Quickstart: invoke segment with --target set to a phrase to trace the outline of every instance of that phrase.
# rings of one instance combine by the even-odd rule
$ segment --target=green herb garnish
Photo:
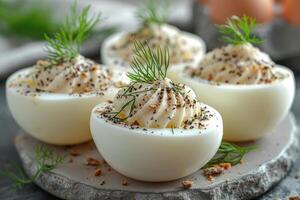
[[[55,34],[53,38],[51,38],[47,35],[44,36],[47,42],[46,50],[48,54],[48,58],[51,63],[54,64],[71,61],[73,59],[80,53],[80,47],[82,43],[87,37],[91,32],[94,27],[100,20],[100,15],[93,16],[88,20],[88,14],[91,6],[85,6],[79,14],[76,1],[71,7],[71,11],[70,15],[66,17],[65,25]]]
[[[230,163],[231,165],[235,165],[240,164],[244,156],[244,155],[253,150],[257,148],[255,147],[245,147],[239,146],[235,144],[223,141],[216,154],[203,168],[207,168],[222,163]]]
[[[122,107],[119,111],[106,113],[106,114],[111,115],[111,119],[116,122],[124,121],[130,117],[135,107],[136,99],[137,94],[143,93],[154,90],[156,89],[152,87],[149,87],[143,90],[136,90],[135,85],[141,83],[151,84],[156,81],[163,80],[166,78],[167,70],[169,66],[169,58],[170,58],[168,49],[161,49],[159,46],[154,50],[151,49],[148,43],[143,43],[139,41],[134,42],[135,51],[135,55],[133,56],[133,60],[130,65],[132,70],[133,71],[126,74],[132,80],[131,84],[125,87],[124,92],[119,96],[124,97],[128,100]],[[127,108],[129,108],[129,114],[125,117],[120,118],[120,114]],[[172,83],[172,89],[176,92],[180,92],[180,87],[176,84]]]
[[[135,51],[135,55],[133,56],[133,60],[130,65],[133,72],[130,72],[127,74],[130,79],[134,82],[144,83],[148,83],[150,84],[158,80],[164,80],[166,77],[167,71],[169,64],[169,52],[167,48],[163,50],[158,46],[155,51],[151,50],[150,45],[149,47],[148,43],[144,44],[142,42],[136,41],[134,43]]]
[[[144,24],[149,24],[153,23],[158,24],[162,24],[166,22],[168,15],[169,2],[165,0],[149,0],[146,4],[142,6],[137,10],[136,15]]]
[[[219,32],[223,35],[221,38],[223,42],[234,45],[239,45],[249,43],[255,44],[259,44],[263,41],[252,34],[253,33],[256,22],[253,18],[246,16],[240,17],[234,16],[229,19],[228,18],[227,24],[219,26]]]
[[[60,155],[55,154],[47,148],[45,146],[37,145],[34,150],[35,156],[35,160],[37,168],[37,169],[35,173],[32,177],[28,178],[22,168],[19,169],[19,173],[17,174],[8,170],[1,172],[1,175],[5,176],[11,179],[14,183],[15,188],[19,189],[26,185],[27,184],[33,183],[42,173],[45,173],[50,171],[57,167],[59,164],[63,163],[65,157]]]

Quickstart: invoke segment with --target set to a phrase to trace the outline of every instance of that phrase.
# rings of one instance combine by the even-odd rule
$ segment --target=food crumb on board
[[[129,185],[128,181],[125,179],[123,179],[121,183],[122,183],[123,186],[125,186]]]
[[[94,172],[94,176],[100,176],[102,173],[101,169],[99,168],[97,168]]]
[[[101,164],[99,160],[98,160],[90,157],[86,159],[86,165],[89,166],[97,166]]]
[[[300,196],[291,196],[290,195],[289,200],[300,200]]]
[[[77,150],[75,149],[70,149],[69,152],[70,155],[73,156],[79,156],[80,154],[81,153]]]
[[[206,177],[209,181],[213,181],[215,178],[216,177],[220,175],[226,170],[230,169],[232,167],[230,163],[220,163],[218,164],[217,164],[211,167],[204,169],[203,172],[204,176],[206,176]]]
[[[182,186],[184,189],[188,189],[192,187],[193,183],[194,182],[189,180],[185,180],[181,182]]]

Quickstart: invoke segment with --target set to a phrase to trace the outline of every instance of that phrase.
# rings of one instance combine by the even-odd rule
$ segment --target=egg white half
[[[222,118],[218,112],[212,108],[203,104],[200,106],[206,106],[209,111],[214,115],[209,120],[207,129],[192,129],[188,130],[184,129],[146,129],[140,128],[134,129],[124,126],[115,124],[106,118],[100,117],[98,110],[106,104],[99,104],[92,110],[90,125],[93,139],[99,151],[110,166],[120,173],[124,175],[137,180],[155,182],[169,181],[181,178],[197,171],[209,161],[216,153],[221,143],[223,132]]]
[[[224,123],[224,139],[230,141],[246,141],[259,139],[272,131],[276,126],[287,114],[292,104],[295,93],[295,82],[293,72],[285,67],[276,65],[273,70],[281,72],[288,75],[288,77],[270,84],[244,85],[223,84],[215,85],[203,80],[196,78],[191,78],[185,71],[184,67],[178,68],[175,70],[168,72],[168,77],[172,79],[175,82],[183,83],[191,87],[195,92],[199,101],[203,102],[213,107],[219,111],[222,116]]]
[[[21,127],[21,128],[34,137],[44,142],[59,145],[71,145],[85,142],[91,139],[89,124],[91,110],[95,105],[108,100],[112,100],[117,93],[118,89],[114,87],[109,88],[107,91],[103,91],[105,95],[87,94],[75,95],[40,92],[36,96],[20,94],[21,93],[16,91],[21,88],[13,87],[9,87],[9,84],[20,74],[27,74],[31,72],[31,68],[29,68],[18,71],[9,77],[6,83],[6,95],[9,108],[14,118]],[[127,80],[126,74],[124,72],[124,77],[120,76],[120,80]],[[121,70],[118,66],[116,70]]]

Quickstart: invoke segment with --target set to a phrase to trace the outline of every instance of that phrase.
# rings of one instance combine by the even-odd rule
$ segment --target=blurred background
[[[169,23],[175,25],[184,30],[196,33],[202,37],[207,44],[209,50],[215,47],[222,45],[218,39],[218,34],[214,25],[224,23],[227,18],[233,15],[241,16],[245,14],[253,17],[261,24],[255,31],[256,35],[264,39],[264,43],[259,47],[264,51],[268,53],[276,62],[287,66],[293,69],[297,75],[300,71],[300,11],[299,13],[300,4],[299,0],[215,0],[170,0],[171,4]],[[45,33],[51,36],[60,26],[73,0],[0,0],[0,76],[1,80],[5,79],[9,74],[20,68],[30,66],[37,60],[45,57],[43,38]],[[139,23],[135,15],[136,7],[142,5],[144,0],[78,0],[79,8],[91,3],[93,12],[101,12],[106,21],[97,27],[90,40],[85,43],[82,52],[85,56],[92,58],[99,62],[99,48],[104,38],[115,31],[130,30],[136,29]]]
[[[38,59],[44,58],[46,55],[43,50],[44,46],[44,33],[50,35],[59,29],[65,17],[68,13],[70,6],[74,1],[72,0],[0,0],[0,78],[4,79],[6,76],[20,68],[32,65]],[[99,62],[99,53],[101,41],[110,34],[116,31],[129,30],[135,30],[139,24],[138,20],[135,15],[137,7],[143,4],[143,0],[77,0],[79,9],[87,5],[91,5],[91,14],[101,13],[104,20],[100,25],[96,27],[91,39],[86,42],[82,49],[82,54]],[[171,9],[176,12],[171,12],[170,21],[174,24],[186,28],[191,26],[192,12],[192,0],[175,0],[171,1]]]

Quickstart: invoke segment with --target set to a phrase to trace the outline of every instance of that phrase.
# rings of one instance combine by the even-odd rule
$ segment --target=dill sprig
[[[234,45],[239,45],[249,43],[255,44],[259,44],[262,43],[262,40],[252,34],[256,23],[255,19],[247,16],[240,17],[234,16],[229,19],[228,18],[227,24],[219,26],[219,32],[223,35],[221,38],[223,42]]]
[[[59,164],[63,163],[65,157],[54,153],[50,150],[44,146],[40,145],[37,145],[34,150],[35,156],[35,160],[37,168],[36,172],[35,173],[32,177],[28,178],[25,173],[23,169],[20,167],[18,169],[18,175],[13,172],[6,170],[2,172],[1,171],[1,175],[5,176],[11,179],[13,182],[16,189],[20,189],[27,184],[33,183],[42,173],[48,172],[52,170],[58,166]]]
[[[250,147],[245,147],[239,146],[235,144],[223,141],[216,154],[203,168],[206,168],[211,167],[217,164],[224,163],[230,163],[231,165],[235,165],[240,164],[244,156],[244,155],[253,150],[257,148],[252,146]]]
[[[78,12],[77,7],[77,3],[76,1],[71,7],[70,11],[70,15],[66,17],[65,23],[61,29],[51,38],[45,34],[45,38],[47,42],[46,50],[48,54],[48,58],[51,63],[54,64],[65,62],[67,62],[75,58],[80,52],[80,48],[82,43],[87,37],[91,32],[94,27],[100,20],[100,14],[92,16],[93,17],[89,18],[88,17],[90,6],[84,7],[81,12]]]
[[[162,24],[166,22],[168,15],[169,1],[165,0],[148,0],[145,5],[141,6],[136,12],[136,16],[145,24],[149,24],[153,23],[158,24]]]
[[[149,43],[143,44],[143,43],[139,41],[135,41],[134,44],[135,50],[135,54],[133,58],[133,60],[130,65],[133,72],[129,72],[127,75],[133,82],[148,83],[150,84],[158,80],[162,80],[166,78],[167,71],[169,64],[169,52],[167,48],[163,50],[158,46],[155,51],[152,50],[148,44]]]
[[[111,115],[110,119],[111,119],[115,122],[119,122],[126,121],[130,117],[134,110],[136,102],[137,94],[144,93],[150,91],[155,91],[156,89],[150,85],[150,86],[146,88],[141,90],[137,90],[136,84],[142,83],[151,84],[156,81],[163,80],[166,78],[167,70],[169,66],[169,52],[167,48],[163,50],[158,46],[155,50],[152,50],[147,42],[143,43],[139,41],[135,41],[134,44],[135,50],[135,54],[132,63],[130,64],[132,71],[127,73],[127,76],[133,81],[127,86],[125,86],[123,93],[119,94],[119,97],[129,99],[121,108],[121,109],[115,112],[108,112],[104,114]],[[172,88],[175,92],[179,92],[183,88],[178,85],[172,82]],[[129,107],[129,114],[126,116],[121,118],[120,114]]]
[[[138,83],[136,82],[132,82],[132,83],[125,87],[124,93],[120,94],[120,97],[124,97],[129,100],[122,106],[120,110],[115,112],[109,112],[104,114],[111,115],[110,119],[117,123],[120,122],[126,121],[131,115],[135,107],[136,101],[136,95],[150,91],[155,91],[155,89],[151,87],[143,90],[140,90],[136,91],[135,89],[135,85]],[[125,117],[119,117],[119,116],[128,106],[129,108],[129,114]]]

